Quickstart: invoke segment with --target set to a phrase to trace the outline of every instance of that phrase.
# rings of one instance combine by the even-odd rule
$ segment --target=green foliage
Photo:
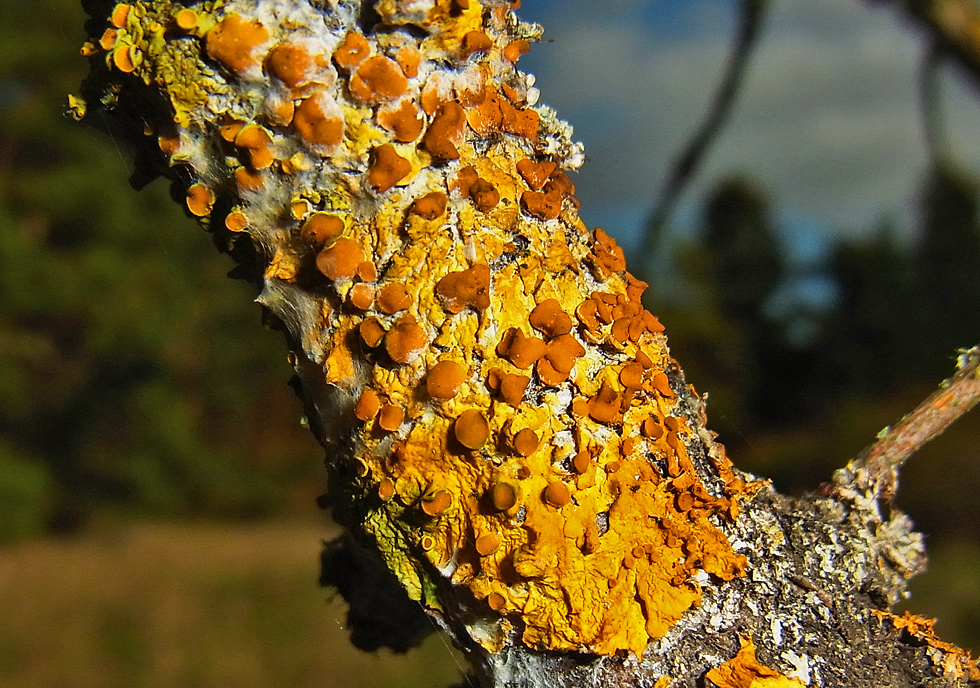
[[[260,515],[284,509],[299,496],[312,499],[320,469],[317,448],[299,424],[300,406],[283,384],[290,374],[279,335],[262,330],[249,287],[226,279],[231,262],[217,257],[208,237],[173,202],[161,181],[137,194],[127,183],[130,155],[114,142],[63,117],[67,93],[78,88],[87,67],[77,51],[84,39],[82,12],[74,0],[0,4],[0,24],[5,27],[0,56],[0,425],[0,438],[28,458],[33,471],[52,477],[44,485],[54,527],[71,528],[97,506],[161,514]]]
[[[956,349],[980,343],[980,184],[972,176],[946,165],[933,169],[923,181],[917,230],[912,241],[899,241],[897,228],[885,224],[831,245],[825,265],[812,268],[835,287],[836,299],[816,315],[813,336],[801,343],[790,336],[794,311],[769,308],[790,274],[776,236],[769,197],[748,180],[734,178],[723,181],[705,198],[702,228],[696,240],[676,246],[670,260],[683,286],[672,291],[683,296],[670,304],[649,304],[665,321],[673,351],[698,389],[709,393],[709,418],[739,465],[773,478],[780,489],[810,490],[874,439],[879,430],[908,412],[952,371]],[[967,418],[903,471],[902,501],[926,529],[947,536],[974,528],[973,501],[980,479],[975,435],[980,418]]]
[[[0,544],[32,538],[44,533],[50,516],[54,481],[47,469],[4,443],[0,443]]]

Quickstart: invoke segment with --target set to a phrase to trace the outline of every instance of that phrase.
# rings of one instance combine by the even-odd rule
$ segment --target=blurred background
[[[285,384],[290,374],[281,337],[262,328],[250,287],[225,277],[232,265],[171,199],[161,180],[138,193],[130,187],[131,157],[112,140],[64,118],[66,94],[76,90],[87,69],[77,50],[86,38],[77,0],[0,0],[0,487],[0,684],[13,687],[192,686],[444,686],[460,675],[457,659],[438,635],[405,656],[360,653],[347,643],[342,602],[316,585],[321,542],[336,530],[314,504],[323,487],[322,452],[300,425],[300,405]],[[980,98],[957,70],[928,59],[928,42],[885,6],[852,0],[741,2],[730,0],[604,0],[600,16],[593,0],[525,0],[522,17],[546,25],[546,38],[520,64],[537,77],[544,101],[574,124],[591,160],[575,178],[585,223],[604,226],[625,246],[631,270],[651,283],[647,305],[666,324],[673,352],[699,391],[708,393],[710,422],[736,463],[794,494],[816,486],[953,373],[956,349],[980,343]],[[975,516],[980,480],[980,416],[975,411],[913,459],[903,472],[899,502],[928,536],[931,570],[914,581],[909,610],[938,618],[941,637],[980,650],[980,535]],[[678,184],[676,161],[710,113],[725,72],[737,76],[721,117]]]

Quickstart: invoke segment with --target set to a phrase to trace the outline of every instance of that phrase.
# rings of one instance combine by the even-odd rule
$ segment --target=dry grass
[[[423,647],[405,656],[361,653],[350,646],[343,625],[345,604],[316,586],[320,545],[328,530],[321,524],[204,525],[141,524],[104,528],[81,539],[40,541],[0,552],[0,684],[10,688],[208,687],[373,688],[441,687],[459,678],[459,668],[441,638],[432,636]]]

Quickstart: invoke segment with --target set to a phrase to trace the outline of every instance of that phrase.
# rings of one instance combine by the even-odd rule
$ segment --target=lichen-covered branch
[[[569,173],[584,159],[569,127],[538,101],[534,80],[514,67],[541,31],[516,19],[515,3],[502,0],[142,0],[124,3],[89,0],[91,75],[71,106],[78,117],[100,109],[136,148],[140,175],[158,172],[173,180],[177,195],[260,289],[258,300],[286,337],[311,428],[326,450],[330,507],[355,544],[324,554],[328,566],[356,566],[383,575],[325,576],[355,597],[374,594],[364,581],[391,578],[464,649],[481,686],[654,686],[963,685],[975,670],[965,652],[936,640],[927,623],[887,612],[923,561],[921,540],[901,514],[879,510],[879,495],[859,471],[821,496],[791,501],[733,466],[706,426],[703,404],[669,355],[662,325],[639,302],[646,285],[627,273],[623,252],[605,232],[582,225]]]

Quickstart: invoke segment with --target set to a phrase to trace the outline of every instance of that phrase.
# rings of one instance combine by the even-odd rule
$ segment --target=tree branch
[[[529,78],[513,66],[540,30],[519,21],[505,0],[236,0],[183,4],[166,0],[88,0],[91,74],[72,112],[107,114],[136,149],[139,171],[165,174],[186,207],[240,263],[239,274],[255,282],[269,323],[284,332],[310,427],[325,449],[329,488],[322,501],[353,537],[324,552],[324,579],[343,589],[354,615],[374,627],[354,635],[361,647],[405,647],[422,634],[416,606],[449,633],[473,665],[472,683],[486,688],[766,686],[960,686],[978,677],[968,654],[935,638],[926,622],[888,613],[925,561],[921,538],[897,510],[883,515],[868,465],[839,475],[835,494],[792,500],[734,467],[708,427],[703,405],[670,355],[661,324],[639,302],[646,285],[627,273],[623,252],[605,232],[582,225],[568,175],[584,159],[566,124],[537,100]],[[399,594],[398,623],[377,624]]]
[[[684,145],[672,164],[644,235],[644,255],[651,256],[656,255],[664,232],[677,204],[723,129],[730,116],[742,87],[765,21],[770,4],[769,0],[740,0],[738,25],[731,55],[706,117]]]
[[[888,496],[894,492],[898,471],[908,458],[926,444],[940,435],[954,422],[969,411],[980,402],[980,346],[962,352],[959,357],[958,370],[953,376],[943,382],[938,389],[898,423],[882,430],[877,441],[866,449],[848,465],[846,470],[853,474],[866,469],[870,474],[872,481],[879,485],[879,495]]]

